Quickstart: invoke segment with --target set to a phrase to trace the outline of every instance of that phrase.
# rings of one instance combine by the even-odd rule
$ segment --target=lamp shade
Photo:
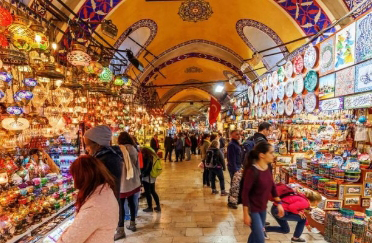
[[[5,83],[10,83],[13,79],[13,77],[10,73],[4,72],[0,72],[0,81],[7,82]]]
[[[116,78],[115,76],[114,84],[117,86],[123,86],[125,83],[122,76],[117,76]]]
[[[54,91],[54,95],[57,103],[63,105],[61,106],[66,106],[73,100],[74,96],[73,92],[70,89],[62,87],[63,88],[59,88]]]
[[[33,105],[37,107],[38,107],[42,106],[47,98],[48,94],[47,90],[41,86],[37,86],[33,89],[33,93],[34,97],[32,101]]]
[[[28,104],[28,103],[33,97],[33,93],[31,91],[27,90],[21,90],[17,91],[14,95],[14,99],[16,102],[20,102],[24,105]]]
[[[18,116],[24,113],[23,109],[21,108],[23,107],[17,106],[10,106],[8,107],[7,108],[7,112],[9,115],[13,115]]]
[[[78,44],[74,44],[73,47],[72,51],[70,51],[67,55],[67,59],[69,63],[75,66],[87,66],[89,65],[91,61],[91,57],[86,52],[86,48],[82,45]]]
[[[28,128],[29,128],[30,124],[28,120],[23,118],[6,118],[4,119],[3,119],[1,124],[4,129],[13,131],[24,130]]]
[[[10,12],[6,9],[0,6],[0,27],[8,27],[11,23],[12,25],[13,19],[13,18]]]
[[[40,25],[35,24],[30,27],[34,32],[34,39],[31,46],[34,49],[45,51],[49,48],[49,42],[48,38],[44,33],[44,27]]]
[[[28,87],[34,87],[38,84],[36,79],[32,78],[25,78],[23,81],[24,85]]]
[[[111,71],[108,67],[104,67],[100,75],[99,74],[99,79],[103,82],[111,82],[113,78],[113,75]]]
[[[14,16],[14,21],[8,28],[9,33],[12,44],[18,49],[24,51],[30,51],[35,38],[35,34],[32,30],[28,28],[27,23],[28,25],[28,20],[23,17],[19,16]]]
[[[88,65],[84,67],[84,71],[89,74],[94,74],[98,75],[103,71],[103,67],[99,62],[95,61],[91,61]]]

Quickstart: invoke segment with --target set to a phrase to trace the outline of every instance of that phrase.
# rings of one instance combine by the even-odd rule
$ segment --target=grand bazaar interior
[[[0,0],[0,243],[131,243],[166,243],[212,242],[286,243],[293,242],[372,243],[372,0]],[[257,136],[265,141],[258,143]]]

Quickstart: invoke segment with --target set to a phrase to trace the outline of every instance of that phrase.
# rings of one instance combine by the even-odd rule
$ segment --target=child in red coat
[[[310,208],[310,206],[317,206],[322,199],[319,193],[309,190],[305,192],[305,195],[301,194],[297,194],[288,196],[282,198],[282,205],[285,211],[284,217],[280,218],[278,216],[278,210],[276,206],[271,207],[271,212],[274,217],[280,226],[266,226],[266,232],[276,232],[286,234],[290,232],[290,228],[287,221],[296,221],[297,225],[295,229],[294,234],[291,240],[293,242],[305,242],[307,241],[301,238],[300,237],[307,222],[306,217],[304,210]]]

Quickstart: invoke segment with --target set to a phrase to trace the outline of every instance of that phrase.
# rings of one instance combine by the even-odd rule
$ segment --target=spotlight
[[[224,86],[222,85],[218,85],[217,87],[216,85],[215,91],[216,93],[220,93],[224,90]]]
[[[52,43],[52,48],[53,50],[57,50],[58,46],[56,43]]]
[[[126,54],[128,59],[134,67],[136,67],[139,71],[143,72],[144,71],[144,67],[142,63],[136,58],[134,56],[133,52],[129,50],[127,50]]]

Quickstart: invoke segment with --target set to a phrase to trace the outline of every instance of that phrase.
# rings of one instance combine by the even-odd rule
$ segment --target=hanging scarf
[[[128,151],[124,145],[119,145],[121,151],[123,155],[124,162],[123,171],[123,176],[126,169],[126,180],[129,180],[133,178],[134,174],[132,165],[130,157]]]

